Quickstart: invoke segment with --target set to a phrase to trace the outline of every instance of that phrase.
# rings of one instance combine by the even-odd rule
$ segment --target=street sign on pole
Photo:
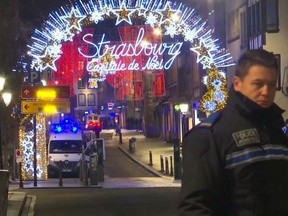
[[[22,154],[20,150],[21,149],[17,149],[15,150],[16,162],[19,163],[21,162],[21,158]]]
[[[22,114],[28,114],[47,113],[51,113],[49,114],[56,113],[70,113],[70,101],[26,101],[22,100],[21,103],[21,110]]]
[[[21,86],[21,95],[22,99],[49,99],[66,98],[70,98],[70,87],[68,86]]]
[[[28,74],[28,79],[29,83],[33,84],[40,83],[41,83],[41,75],[40,71],[29,71]]]

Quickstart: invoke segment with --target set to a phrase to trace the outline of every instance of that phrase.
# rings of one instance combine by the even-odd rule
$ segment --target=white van
[[[73,174],[78,176],[79,174],[80,161],[83,149],[84,149],[84,144],[83,140],[82,131],[78,131],[74,133],[72,132],[51,133],[50,136],[48,146],[48,162],[49,160],[48,169],[48,176],[51,177],[55,176],[55,177],[59,176],[59,171],[61,167],[62,174],[67,173]]]

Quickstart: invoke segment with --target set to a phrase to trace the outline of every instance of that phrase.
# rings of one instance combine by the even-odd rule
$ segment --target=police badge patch
[[[235,141],[237,146],[240,147],[250,144],[256,143],[260,143],[260,137],[258,133],[256,128],[251,128],[253,129],[249,129],[236,132],[232,134],[233,137]]]

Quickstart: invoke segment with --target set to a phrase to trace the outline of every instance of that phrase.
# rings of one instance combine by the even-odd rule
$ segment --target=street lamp
[[[183,120],[183,115],[188,112],[189,106],[188,104],[184,103],[179,105],[180,106],[180,110],[179,117],[180,115],[179,123],[180,127],[179,128],[179,141],[180,145],[182,143],[183,131],[183,123],[182,118]]]
[[[1,92],[4,88],[5,82],[5,78],[4,77],[0,77],[0,90]]]
[[[2,127],[2,116],[0,116],[0,165],[0,169],[3,169],[3,162],[2,145],[1,131]],[[2,98],[6,106],[9,106],[10,103],[12,98],[12,94],[8,92],[3,92],[4,93],[0,93],[2,96]],[[2,92],[3,91],[5,83],[5,79],[4,77],[0,77],[0,92]],[[3,113],[1,111],[0,115]]]
[[[183,134],[182,129],[183,131],[182,123],[183,125],[182,117],[183,119],[183,114],[187,113],[189,109],[189,105],[185,103],[183,103],[179,105],[175,105],[175,109],[179,111],[179,138],[176,142],[176,139],[173,146],[174,152],[174,179],[181,179],[182,170],[180,152],[180,146],[182,142],[182,138]]]

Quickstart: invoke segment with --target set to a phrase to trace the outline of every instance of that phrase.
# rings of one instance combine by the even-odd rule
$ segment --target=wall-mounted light
[[[188,104],[180,104],[179,107],[180,105],[180,109],[181,113],[185,114],[186,113],[188,112],[189,106]]]
[[[0,77],[0,90],[1,92],[4,88],[5,82],[5,78],[4,77]]]
[[[8,92],[4,92],[3,94],[2,92],[2,97],[4,102],[6,106],[9,106],[10,103],[12,98],[12,94]]]

